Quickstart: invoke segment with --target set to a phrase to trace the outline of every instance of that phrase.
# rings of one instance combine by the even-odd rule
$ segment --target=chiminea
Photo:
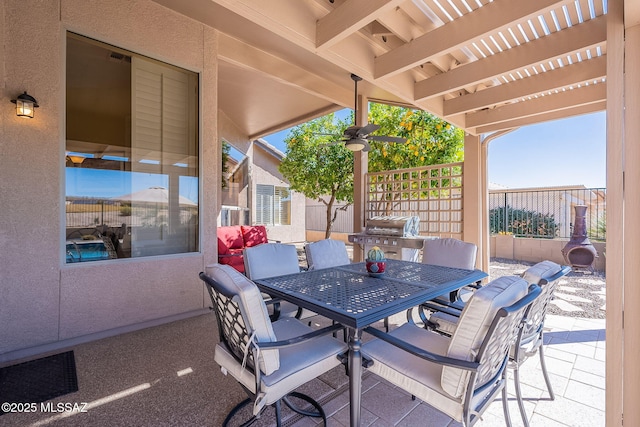
[[[570,240],[562,250],[565,262],[573,267],[593,269],[593,265],[598,255],[596,249],[591,243],[587,236],[586,225],[586,214],[587,206],[583,205],[575,205],[575,215],[573,232]]]

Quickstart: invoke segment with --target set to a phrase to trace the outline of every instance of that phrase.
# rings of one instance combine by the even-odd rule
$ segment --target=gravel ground
[[[571,272],[560,280],[555,292],[555,297],[548,307],[548,313],[563,316],[598,319],[605,319],[605,293],[606,285],[604,272],[598,271],[591,272],[580,269]],[[535,263],[496,258],[491,258],[490,263],[490,277],[495,278],[506,275],[520,274]]]

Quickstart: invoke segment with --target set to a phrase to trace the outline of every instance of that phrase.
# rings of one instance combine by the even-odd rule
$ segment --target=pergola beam
[[[595,81],[606,77],[606,54],[592,59],[569,65],[529,77],[496,86],[483,90],[444,101],[444,117],[464,113],[489,107],[493,105],[500,105],[539,94],[557,90],[572,85],[577,85]]]
[[[606,101],[600,101],[595,103],[569,108],[563,110],[550,112],[528,117],[515,119],[486,126],[477,127],[472,133],[477,135],[490,133],[507,130],[541,123],[556,120],[603,111],[606,109]]]
[[[545,113],[563,110],[577,106],[597,103],[606,100],[606,84],[594,84],[545,96],[539,96],[538,98],[515,103],[493,109],[480,111],[466,115],[466,126],[473,128],[528,117],[535,117]]]
[[[542,63],[558,57],[563,57],[573,53],[593,47],[606,42],[606,16],[602,16],[538,39],[486,58],[415,83],[415,99],[419,100],[438,96],[475,84],[481,83],[511,72]]]
[[[377,79],[400,73],[414,67],[429,61],[435,57],[445,54],[469,44],[490,34],[494,34],[509,27],[512,23],[540,15],[564,2],[560,0],[497,0],[461,17],[450,23],[433,30],[407,44],[381,55],[375,59],[375,66],[374,77]]]
[[[317,75],[311,71],[295,65],[288,61],[258,49],[251,45],[220,32],[218,58],[242,68],[258,72],[265,76],[296,88],[317,97],[335,103],[338,99],[342,106],[348,106],[352,103],[353,93],[349,90]]]
[[[337,43],[375,20],[379,16],[393,9],[405,1],[403,0],[347,0],[324,17],[318,21],[316,28],[316,45],[318,49],[325,49]]]

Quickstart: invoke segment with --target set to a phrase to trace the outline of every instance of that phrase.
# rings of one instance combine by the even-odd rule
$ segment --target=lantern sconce
[[[16,104],[16,113],[18,117],[34,118],[34,109],[39,107],[39,106],[35,98],[27,94],[26,90],[24,93],[20,95],[15,99],[11,100],[12,103]]]

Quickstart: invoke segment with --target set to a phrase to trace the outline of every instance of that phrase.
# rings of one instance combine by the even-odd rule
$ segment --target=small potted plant
[[[368,251],[366,261],[366,268],[369,274],[374,277],[378,277],[384,273],[386,268],[386,261],[384,253],[379,247],[375,246]]]

